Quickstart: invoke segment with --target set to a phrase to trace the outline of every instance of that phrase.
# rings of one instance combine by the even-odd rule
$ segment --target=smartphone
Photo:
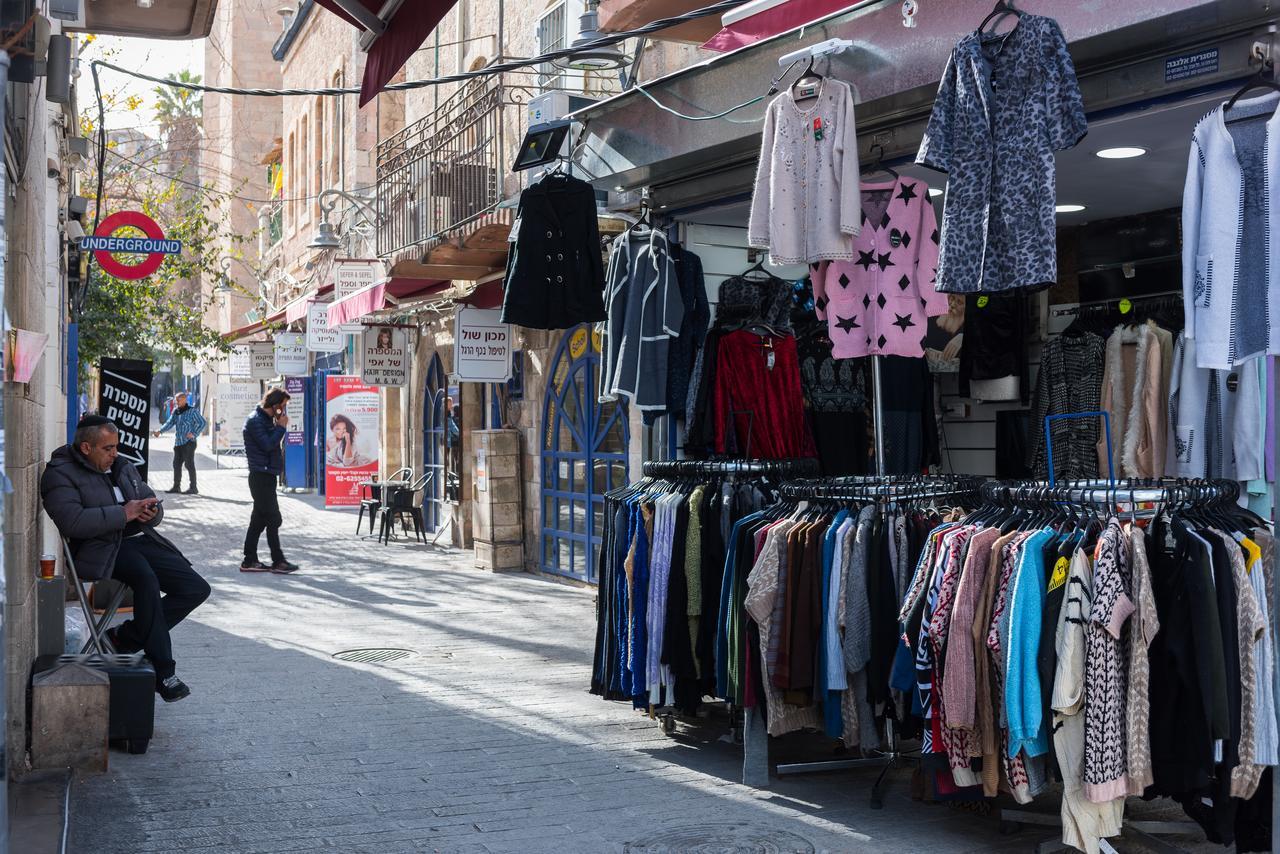
[[[161,505],[164,503],[162,498],[158,497],[154,499],[154,504],[157,506]]]

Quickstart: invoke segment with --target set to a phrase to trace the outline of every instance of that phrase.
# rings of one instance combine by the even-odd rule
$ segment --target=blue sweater
[[[183,446],[189,442],[195,442],[200,437],[207,426],[207,422],[196,408],[189,406],[184,409],[174,409],[164,424],[158,429],[162,434],[170,429],[175,429],[175,447]],[[195,438],[187,439],[189,433]]]
[[[1009,735],[1009,757],[1015,757],[1024,747],[1029,757],[1041,756],[1048,751],[1046,721],[1043,720],[1040,679],[1037,665],[1046,583],[1043,547],[1056,534],[1048,529],[1033,533],[1025,542],[1018,558],[1011,601],[1005,696]]]

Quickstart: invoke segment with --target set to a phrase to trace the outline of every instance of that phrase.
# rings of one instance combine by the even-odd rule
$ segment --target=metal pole
[[[1272,837],[1271,850],[1275,851],[1280,844],[1280,769],[1273,769],[1272,788]],[[1276,370],[1277,363],[1272,362],[1272,375],[1270,378],[1273,397],[1272,419],[1280,426],[1280,387],[1276,387],[1280,380],[1280,370]],[[1271,641],[1273,645],[1273,654],[1280,654],[1280,644],[1277,644],[1277,635],[1280,631],[1280,611],[1275,602],[1271,602]],[[1267,480],[1268,487],[1271,493],[1273,530],[1280,530],[1280,503],[1277,499],[1275,484]],[[1280,466],[1280,428],[1275,433],[1275,458]],[[1276,686],[1280,690],[1280,672],[1272,676]],[[1267,474],[1264,464],[1264,481]],[[1273,555],[1273,567],[1276,561]],[[1263,357],[1269,359],[1274,357]]]
[[[883,407],[881,361],[881,356],[877,354],[872,357],[873,361],[873,428],[875,435],[875,448],[876,474],[882,478],[885,474],[885,447]]]

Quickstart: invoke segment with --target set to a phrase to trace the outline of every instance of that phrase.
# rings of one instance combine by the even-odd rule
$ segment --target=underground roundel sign
[[[98,262],[105,272],[119,279],[134,280],[144,278],[156,272],[167,255],[181,253],[182,241],[166,239],[160,227],[152,218],[139,211],[122,211],[110,215],[101,222],[92,236],[86,236],[81,239],[81,249],[93,251]],[[114,257],[115,252],[145,255],[140,262],[130,264],[123,263]],[[126,227],[132,227],[144,233],[145,237],[115,237],[115,232]]]

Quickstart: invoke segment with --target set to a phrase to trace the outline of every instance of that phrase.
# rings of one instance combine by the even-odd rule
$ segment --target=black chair
[[[429,486],[434,477],[435,472],[429,472],[420,477],[416,482],[405,488],[391,488],[386,505],[383,509],[379,539],[386,545],[393,534],[395,521],[399,520],[407,536],[408,530],[405,517],[413,522],[415,537],[425,544],[425,522],[421,502],[415,498],[420,492]]]
[[[362,494],[357,522],[356,534],[358,537],[365,513],[368,512],[370,521],[369,536],[374,533],[378,515],[382,507],[383,484],[371,484],[362,487]],[[406,466],[395,472],[388,480],[397,480],[403,475],[412,477],[412,470]]]

